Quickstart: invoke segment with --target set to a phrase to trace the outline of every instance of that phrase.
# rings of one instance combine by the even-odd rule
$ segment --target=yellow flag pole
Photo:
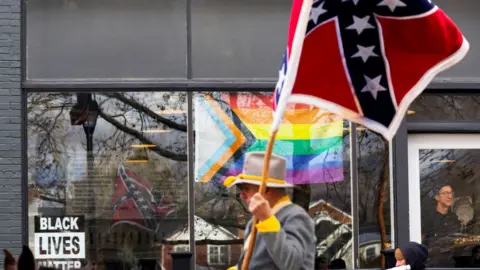
[[[271,133],[267,146],[264,163],[262,174],[262,182],[259,188],[259,193],[264,196],[267,184],[267,180],[269,176],[269,169],[271,156],[275,139],[278,129]],[[242,270],[248,270],[248,268],[254,248],[256,237],[257,230],[255,225],[259,222],[255,216],[252,222],[251,230],[249,234],[250,239],[248,245],[242,265]]]

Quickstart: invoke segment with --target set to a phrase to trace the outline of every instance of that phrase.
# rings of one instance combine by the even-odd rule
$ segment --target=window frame
[[[480,138],[480,134],[442,134],[427,133],[423,134],[413,134],[409,135],[408,141],[409,161],[408,159],[409,177],[409,208],[411,209],[409,218],[410,222],[410,241],[421,242],[421,219],[422,215],[421,212],[423,211],[421,203],[420,191],[421,185],[420,181],[419,160],[419,150],[424,149],[480,149],[480,144],[477,138]]]
[[[207,245],[207,261],[209,265],[226,265],[230,264],[231,258],[231,246],[229,245]],[[227,248],[227,256],[228,254],[227,262],[223,263],[224,262],[220,262],[221,258],[222,257],[220,252],[221,248]],[[213,255],[211,252],[211,248],[213,248],[217,249],[218,252],[216,256],[217,256],[218,262],[216,263],[212,262],[211,257]]]
[[[189,146],[194,140],[193,133],[188,131],[193,129],[193,96],[194,92],[267,92],[272,89],[264,87],[270,83],[266,82],[244,82],[234,81],[224,82],[197,81],[194,83],[185,85],[185,82],[163,83],[161,87],[155,87],[134,83],[121,84],[114,87],[109,83],[109,87],[102,87],[102,83],[89,83],[88,86],[80,84],[69,84],[67,88],[63,83],[52,85],[48,83],[27,83],[27,87],[22,89],[22,115],[25,120],[27,116],[27,94],[33,92],[49,92],[68,93],[89,92],[93,93],[102,92],[133,92],[156,91],[160,92],[171,91],[187,92],[187,125],[188,142]],[[350,121],[350,168],[352,212],[352,264],[355,268],[359,268],[358,261],[359,255],[358,192],[358,153],[359,145],[356,127],[358,126]],[[189,197],[189,209],[194,209],[194,179],[190,178],[194,171],[194,162],[188,162],[188,167],[189,174],[188,179]],[[27,154],[27,130],[26,121],[22,121],[22,136],[23,140],[22,151],[22,156],[23,164],[27,164],[28,159]],[[26,187],[28,184],[27,166],[22,166],[22,192],[24,197],[28,196],[28,190]],[[194,230],[190,230],[189,246],[194,258],[196,251]],[[23,208],[24,224],[28,224],[28,205],[24,203]],[[23,226],[22,230],[24,243],[28,244],[28,226]],[[395,199],[392,179],[390,176],[390,199],[392,204]],[[194,222],[194,211],[189,211],[189,225],[192,229]],[[396,228],[392,227],[390,233],[394,237],[392,243],[397,243],[397,239]],[[187,156],[194,156],[194,151],[193,147],[188,147]],[[391,219],[396,221],[395,211],[397,207],[392,207]],[[133,88],[128,87],[133,84]]]
[[[180,245],[176,245],[173,247],[173,251],[176,252],[188,252],[190,250],[189,245],[185,244],[178,244]]]

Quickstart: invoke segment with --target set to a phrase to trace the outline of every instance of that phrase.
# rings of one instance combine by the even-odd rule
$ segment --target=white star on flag
[[[394,12],[397,7],[406,7],[407,5],[403,2],[400,0],[381,0],[383,1],[376,5],[379,6],[388,6],[391,11]]]
[[[382,76],[380,75],[372,79],[367,76],[364,75],[364,77],[366,81],[367,82],[365,86],[361,91],[362,93],[365,92],[370,92],[375,100],[377,99],[378,92],[382,91],[386,91],[386,89],[382,86],[380,85],[380,81]]]
[[[276,89],[281,90],[282,85],[285,79],[285,62],[282,66],[281,70],[280,70],[278,75],[279,77],[279,78],[276,85]]]
[[[361,57],[365,64],[369,57],[373,57],[377,56],[377,57],[379,56],[372,51],[375,49],[375,46],[363,47],[365,46],[357,45],[358,50],[359,51],[350,57],[352,58]]]
[[[366,29],[374,29],[374,26],[370,24],[369,23],[370,16],[366,16],[362,18],[356,17],[358,16],[353,16],[354,23],[346,28],[351,30],[352,29],[356,30],[359,35]]]
[[[319,16],[320,16],[328,11],[322,8],[324,7],[325,2],[323,2],[317,7],[312,7],[310,15],[310,20],[314,20],[312,21],[316,24],[318,20]]]

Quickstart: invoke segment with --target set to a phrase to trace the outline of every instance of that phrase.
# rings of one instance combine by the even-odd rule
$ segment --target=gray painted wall
[[[186,10],[186,1],[126,0],[33,0],[27,2],[28,15],[27,26],[28,59],[29,63],[27,75],[29,79],[106,79],[119,80],[123,78],[186,78],[186,69],[187,33],[185,28]],[[191,0],[192,22],[192,65],[194,78],[267,78],[275,80],[285,46],[291,0],[249,0],[235,1],[213,0]],[[438,78],[454,77],[474,80],[480,76],[480,69],[474,67],[480,59],[480,33],[477,29],[480,0],[435,0],[434,2],[448,14],[461,29],[471,44],[471,49],[468,55],[461,63],[439,75]]]
[[[478,67],[478,63],[480,60],[480,32],[478,29],[478,25],[480,20],[478,16],[478,12],[480,9],[480,1],[476,0],[434,0],[433,2],[439,6],[456,24],[460,29],[470,44],[470,49],[466,57],[462,61],[452,68],[445,71],[438,75],[438,78],[454,78],[457,80],[461,79],[467,81],[474,81],[478,82],[480,75],[480,70]]]
[[[20,0],[1,0],[0,3],[0,221],[0,249],[6,248],[11,249],[14,255],[18,255],[20,250],[22,239],[22,204],[21,181],[21,103],[20,76],[20,54],[21,48],[20,41],[21,37],[20,22]],[[3,269],[3,254],[1,254],[0,264]]]

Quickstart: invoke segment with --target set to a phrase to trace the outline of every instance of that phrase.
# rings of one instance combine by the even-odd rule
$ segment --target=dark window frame
[[[233,82],[217,82],[212,85],[203,83],[194,87],[178,87],[178,85],[167,84],[161,87],[147,87],[139,85],[135,88],[119,87],[78,88],[73,85],[67,88],[63,87],[36,88],[40,86],[22,88],[22,114],[23,118],[21,130],[22,134],[22,195],[24,199],[23,207],[23,218],[22,239],[24,244],[28,244],[28,168],[26,165],[28,160],[27,149],[28,145],[27,140],[28,136],[27,131],[27,97],[28,93],[49,92],[66,93],[89,92],[133,92],[154,91],[163,92],[167,91],[172,92],[187,92],[187,135],[188,145],[192,145],[194,141],[193,132],[188,132],[188,130],[193,130],[193,121],[191,121],[193,114],[193,96],[194,92],[201,92],[208,89],[211,92],[236,92],[240,91],[259,92],[268,92],[271,88],[262,87],[264,84],[250,83],[238,85],[226,88],[219,87],[223,85],[231,86]],[[359,233],[358,200],[359,193],[358,182],[358,155],[359,143],[355,124],[351,122],[350,145],[350,165],[352,212],[352,231],[353,235],[352,242],[352,254],[355,269],[359,268],[358,262],[359,254]],[[405,205],[405,202],[395,203],[398,193],[396,190],[397,185],[394,179],[394,194],[389,193],[390,199],[394,201],[394,212],[396,213],[397,205]],[[195,256],[194,241],[194,230],[190,230],[190,238],[189,245]],[[189,192],[189,209],[195,209],[194,198],[193,192]],[[391,231],[387,233],[395,235],[395,243],[399,243],[397,239],[399,235],[396,226],[392,226]],[[194,167],[194,162],[188,162],[188,167],[189,175],[193,175]],[[189,226],[193,225],[194,215],[194,211],[189,211]],[[194,183],[193,179],[188,179],[189,190],[194,190]],[[187,156],[193,156],[195,150],[191,147],[188,147]],[[396,214],[389,219],[398,220]],[[406,224],[408,228],[408,219]]]

